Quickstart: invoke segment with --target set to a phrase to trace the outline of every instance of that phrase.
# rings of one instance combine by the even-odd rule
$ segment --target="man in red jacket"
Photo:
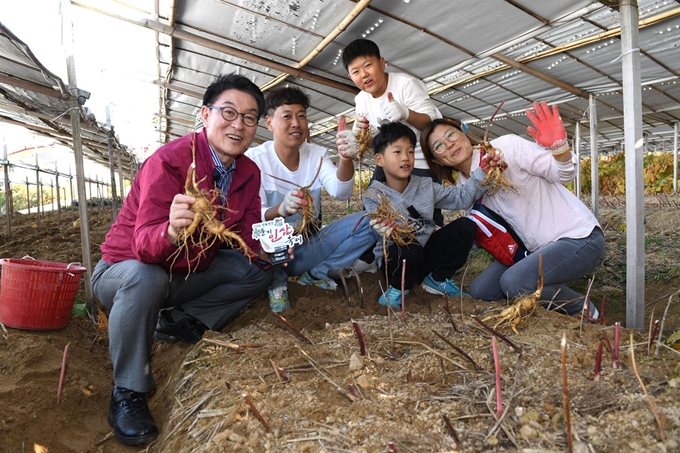
[[[148,408],[145,393],[155,388],[149,360],[153,338],[170,343],[181,341],[191,344],[198,342],[206,329],[219,330],[252,300],[266,292],[272,278],[267,256],[252,237],[252,225],[260,221],[260,173],[258,168],[244,153],[254,138],[258,121],[264,110],[264,97],[259,88],[245,77],[233,74],[218,77],[205,91],[201,112],[204,128],[164,145],[144,162],[115,222],[101,247],[103,257],[94,270],[92,280],[95,295],[109,311],[109,331],[110,351],[114,372],[114,384],[108,417],[116,438],[126,445],[142,445],[157,438],[158,429]],[[179,233],[193,222],[194,214],[189,207],[196,199],[184,193],[185,180],[195,152],[195,178],[201,190],[220,190],[213,200],[218,218],[227,228],[241,236],[251,251],[246,252],[219,241],[205,250],[188,241],[188,255],[182,251],[174,261],[174,254],[181,244]]]

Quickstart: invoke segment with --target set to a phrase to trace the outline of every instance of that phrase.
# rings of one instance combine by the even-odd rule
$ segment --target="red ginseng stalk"
[[[362,356],[366,356],[366,352],[364,339],[359,325],[357,322],[353,321],[352,323],[360,346],[360,355]]]
[[[599,343],[596,359],[594,371],[594,375],[593,380],[597,382],[598,381],[599,381],[601,369],[601,363],[603,348],[603,343],[601,340]]]
[[[620,358],[619,354],[620,338],[620,323],[616,321],[615,326],[614,342],[613,349],[614,362],[613,364],[614,368],[619,369],[621,368]]]

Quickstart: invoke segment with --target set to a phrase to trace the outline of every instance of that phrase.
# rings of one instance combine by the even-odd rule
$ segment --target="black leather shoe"
[[[190,344],[194,344],[201,340],[206,327],[201,322],[194,318],[188,317],[175,322],[170,315],[170,309],[160,313],[154,336],[157,340],[169,343],[174,343],[181,341]]]
[[[149,410],[146,397],[143,393],[139,393],[120,387],[114,387],[112,393],[108,416],[108,422],[114,429],[114,434],[117,440],[126,445],[143,445],[156,439],[158,435],[158,429]]]

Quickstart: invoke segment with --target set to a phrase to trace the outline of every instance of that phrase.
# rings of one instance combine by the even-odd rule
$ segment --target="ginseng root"
[[[357,158],[360,162],[363,158],[363,155],[369,150],[371,146],[372,138],[370,131],[370,125],[368,128],[364,128],[359,130],[359,132],[355,138],[358,146]]]
[[[190,274],[192,268],[196,266],[207,250],[219,241],[242,250],[249,260],[253,253],[243,239],[235,232],[230,230],[217,218],[216,213],[220,209],[229,210],[225,207],[214,206],[211,201],[221,196],[218,190],[206,191],[199,189],[199,185],[206,177],[196,182],[195,161],[195,144],[192,140],[192,147],[193,161],[188,170],[185,182],[185,194],[195,198],[195,202],[190,205],[190,209],[194,214],[194,218],[191,224],[181,230],[178,236],[178,247],[169,258],[173,261],[169,270],[172,275],[172,267],[178,258],[183,255],[187,261],[189,269],[187,274]],[[190,254],[190,247],[195,252],[198,247],[198,253],[192,258]]]
[[[354,227],[355,230],[362,218],[367,216],[371,219],[377,219],[391,223],[395,223],[395,227],[390,235],[388,239],[392,240],[397,245],[401,247],[416,242],[415,233],[415,228],[409,225],[405,217],[400,214],[393,208],[389,199],[385,194],[377,194],[380,203],[375,211],[363,215]]]
[[[503,171],[500,167],[492,167],[487,174],[481,185],[489,186],[487,193],[492,194],[502,191],[509,191],[517,193],[520,187],[510,181],[504,176]],[[493,154],[497,151],[490,143],[488,140],[488,133],[493,120],[505,101],[502,101],[490,118],[485,130],[483,141],[482,145],[476,145],[473,149],[480,151],[480,157],[488,153]]]
[[[318,218],[314,216],[314,198],[311,193],[311,188],[318,177],[323,163],[323,157],[321,157],[316,173],[309,185],[298,188],[302,194],[302,199],[308,202],[304,205],[301,205],[299,211],[301,215],[300,223],[295,226],[293,234],[296,235],[301,235],[306,240],[314,232],[320,229],[319,220]],[[295,183],[273,175],[267,175],[273,178],[287,183],[295,186]]]
[[[517,326],[519,325],[523,317],[532,315],[538,307],[540,298],[543,288],[542,255],[539,255],[539,279],[537,284],[537,288],[535,292],[527,296],[519,298],[509,307],[505,309],[499,314],[488,316],[482,320],[485,321],[492,319],[498,319],[494,327],[495,328],[507,323],[516,334],[518,334]]]

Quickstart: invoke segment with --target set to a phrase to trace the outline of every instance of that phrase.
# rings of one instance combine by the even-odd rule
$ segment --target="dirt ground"
[[[348,283],[351,293],[349,308],[341,291],[330,292],[289,283],[292,308],[283,315],[305,338],[296,335],[269,311],[266,297],[256,300],[222,332],[210,332],[195,346],[154,344],[152,365],[158,386],[149,403],[161,431],[158,441],[145,448],[124,447],[113,439],[106,417],[112,381],[106,334],[87,318],[74,317],[66,328],[52,331],[0,330],[0,453],[32,452],[42,445],[51,453],[74,452],[126,453],[131,452],[394,452],[563,451],[567,450],[560,339],[567,335],[566,366],[574,452],[655,452],[680,451],[680,354],[675,350],[661,346],[657,357],[647,354],[648,331],[621,330],[621,369],[614,369],[612,355],[604,348],[600,381],[593,381],[594,359],[604,334],[613,342],[615,321],[625,322],[625,209],[622,199],[608,199],[599,207],[608,247],[606,260],[594,276],[591,293],[596,305],[606,296],[605,324],[581,324],[579,320],[541,309],[521,322],[518,335],[506,328],[499,329],[515,347],[498,339],[503,411],[498,421],[491,335],[472,318],[496,314],[506,305],[458,298],[448,301],[452,322],[445,310],[446,300],[426,294],[419,286],[407,297],[405,322],[377,304],[379,275],[362,273],[363,308],[355,280]],[[646,321],[661,319],[671,294],[680,291],[680,212],[677,196],[646,200]],[[72,262],[81,260],[80,232],[72,213],[63,213],[60,227],[54,215],[42,216],[39,229],[36,215],[15,216],[11,243],[0,235],[0,256],[9,259],[29,255],[40,260]],[[111,222],[111,213],[93,211],[89,217],[94,262],[101,256],[98,248]],[[664,339],[679,329],[680,310],[676,295],[665,320]],[[481,250],[472,253],[463,284],[470,281],[489,261]],[[69,344],[68,365],[60,404],[56,400],[63,350]],[[338,204],[328,206],[326,216],[357,208],[357,201],[350,205]],[[641,387],[631,362],[629,340],[632,332],[636,367],[645,388]],[[353,322],[360,326],[367,354],[362,357]],[[647,402],[645,389],[655,405],[663,435]],[[585,292],[589,278],[574,283],[574,288]],[[454,277],[459,284],[463,278],[462,271]]]

